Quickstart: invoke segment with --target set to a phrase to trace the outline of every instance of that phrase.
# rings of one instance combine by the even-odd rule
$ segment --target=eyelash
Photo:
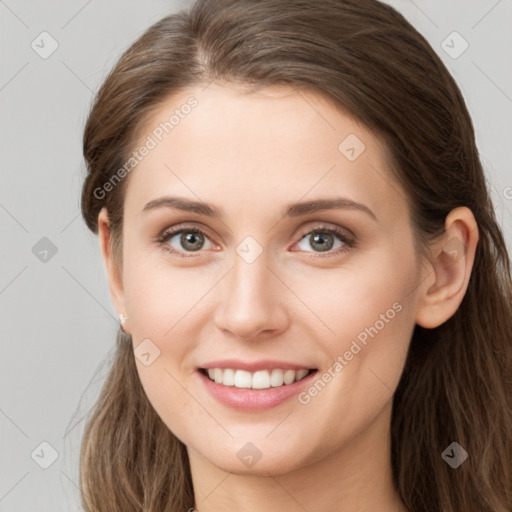
[[[312,229],[306,230],[300,234],[300,238],[297,243],[301,241],[305,236],[321,233],[326,233],[338,237],[345,245],[332,252],[328,251],[325,253],[317,252],[309,256],[309,258],[326,257],[335,256],[347,252],[356,246],[356,240],[348,236],[343,232],[336,228],[319,226]],[[182,258],[195,257],[195,254],[187,254],[176,250],[166,243],[177,234],[184,232],[199,233],[208,238],[211,238],[205,231],[197,227],[190,228],[186,227],[182,228],[177,227],[166,231],[157,239],[158,244],[167,252]]]

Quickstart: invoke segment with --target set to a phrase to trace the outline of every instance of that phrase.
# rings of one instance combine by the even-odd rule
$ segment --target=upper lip
[[[230,369],[239,369],[251,372],[263,370],[280,369],[287,370],[316,369],[311,366],[309,366],[287,362],[274,360],[262,360],[250,362],[231,359],[229,360],[222,360],[209,362],[197,367],[200,369],[209,369],[213,368]]]

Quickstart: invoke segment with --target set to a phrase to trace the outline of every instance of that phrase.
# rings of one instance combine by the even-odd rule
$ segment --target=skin
[[[387,169],[387,150],[373,134],[319,94],[281,87],[248,94],[237,85],[213,83],[206,87],[192,87],[169,98],[143,127],[141,142],[193,94],[199,104],[131,172],[125,201],[122,268],[112,258],[107,210],[99,214],[99,234],[112,300],[117,312],[128,315],[123,329],[132,335],[134,348],[148,337],[161,353],[148,367],[135,359],[141,382],[153,407],[172,432],[187,446],[193,479],[196,511],[207,512],[226,510],[261,511],[405,511],[391,479],[390,432],[392,397],[401,376],[414,325],[434,328],[452,316],[465,296],[479,233],[470,209],[457,207],[446,218],[444,237],[432,245],[432,261],[421,260],[415,252],[406,194]],[[403,307],[307,405],[293,398],[267,411],[239,412],[213,400],[194,370],[209,361],[228,358],[247,360],[278,359],[317,368],[321,374],[349,349],[353,340],[397,302]],[[368,206],[378,219],[356,209],[332,209],[284,219],[281,211],[289,203],[334,196],[348,198]],[[204,201],[224,210],[222,219],[162,208],[142,214],[147,202],[166,194]],[[203,227],[208,234],[200,251],[187,251],[177,235],[165,243],[191,257],[171,255],[156,240],[165,229],[185,223],[185,227]],[[336,227],[356,236],[357,245],[336,255],[343,243],[334,237],[334,248],[324,254],[310,235],[301,240],[302,230],[310,232],[317,227]],[[337,147],[350,134],[356,134],[367,148],[356,160],[350,162]],[[264,249],[256,260],[248,264],[235,249],[249,235]],[[249,441],[258,448],[262,458],[249,469],[236,455]],[[453,257],[453,245],[464,248]]]

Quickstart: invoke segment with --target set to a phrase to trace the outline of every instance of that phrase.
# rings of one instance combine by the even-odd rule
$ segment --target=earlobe
[[[121,272],[113,256],[110,229],[110,223],[107,209],[103,207],[98,216],[98,232],[101,250],[106,270],[109,289],[112,302],[118,314],[125,314],[126,310]],[[127,323],[123,322],[123,330],[128,333]]]
[[[456,312],[462,301],[467,289],[475,257],[476,249],[479,237],[477,225],[471,210],[465,207],[459,207],[450,212],[445,221],[445,232],[443,238],[432,247],[432,262],[427,271],[432,275],[422,279],[422,285],[419,290],[419,298],[416,319],[417,324],[426,328],[436,328],[451,317]]]

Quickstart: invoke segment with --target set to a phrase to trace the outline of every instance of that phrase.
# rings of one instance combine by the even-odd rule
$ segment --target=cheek
[[[390,400],[400,379],[406,359],[407,351],[415,324],[413,294],[415,274],[415,259],[412,251],[396,252],[391,247],[386,251],[370,254],[348,267],[330,273],[329,277],[313,288],[310,279],[304,279],[298,292],[308,299],[308,306],[321,317],[322,323],[313,318],[307,325],[319,327],[315,339],[326,355],[324,372],[318,377],[329,381],[327,392],[321,391],[317,401],[315,388],[304,397],[304,401],[313,400],[318,408],[327,411],[336,400],[342,405],[326,415],[334,421],[349,422],[353,429],[366,422]],[[350,421],[344,413],[349,410],[353,412]]]
[[[415,271],[414,259],[411,255],[395,253],[391,248],[386,252],[382,251],[366,255],[344,266],[326,271],[326,277],[322,278],[318,269],[308,269],[295,284],[294,290],[312,312],[316,313],[318,321],[309,314],[324,335],[326,342],[337,352],[344,349],[348,350],[351,340],[358,336],[362,340],[369,335],[367,330],[376,325],[378,331],[402,330],[412,320],[402,323],[406,306],[411,302]]]
[[[141,385],[148,400],[155,412],[171,432],[181,441],[188,444],[198,436],[204,435],[204,429],[214,429],[216,425],[208,423],[210,417],[204,414],[204,410],[192,398],[185,385],[183,377],[169,359],[169,354],[164,351],[150,366],[145,366],[137,360],[136,363]]]
[[[378,260],[364,272],[354,273],[354,277],[350,283],[352,287],[351,301],[346,303],[346,310],[339,313],[347,323],[338,322],[337,326],[341,334],[340,342],[335,351],[336,355],[342,355],[351,367],[350,371],[353,375],[351,386],[360,388],[357,392],[361,397],[368,396],[373,392],[385,398],[391,396],[397,386],[402,372],[415,323],[413,290],[416,272],[415,261],[412,251],[408,253],[391,250],[380,254]]]
[[[182,270],[159,264],[145,265],[134,262],[126,279],[125,291],[131,332],[136,355],[138,346],[147,346],[158,355],[147,367],[141,359],[136,358],[136,364],[141,384],[150,403],[160,418],[181,441],[187,440],[187,431],[195,424],[201,424],[200,412],[187,390],[190,367],[189,355],[194,348],[195,332],[195,322],[189,323],[194,314],[193,306],[198,303],[205,292],[192,277]]]
[[[325,365],[315,382],[299,397],[306,411],[311,411],[312,427],[322,425],[328,430],[333,425],[343,427],[333,433],[330,442],[334,445],[355,435],[371,423],[390,401],[401,377],[411,336],[415,325],[412,288],[415,274],[414,260],[404,256],[399,259],[391,250],[387,255],[381,252],[378,258],[368,258],[364,265],[342,272],[326,281],[321,293],[316,291],[308,304],[315,311],[334,333],[316,335],[316,342],[325,355]],[[307,414],[304,421],[309,422]]]
[[[174,411],[191,408],[190,397],[184,389],[182,385],[188,377],[193,365],[190,358],[200,337],[198,332],[203,318],[199,319],[198,315],[205,303],[203,297],[218,279],[214,272],[196,268],[181,268],[171,265],[163,254],[157,258],[127,258],[125,281],[125,295],[131,333],[136,355],[138,346],[147,346],[158,355],[150,365],[146,367],[140,360],[136,361],[141,382],[151,403],[159,415],[179,421]],[[189,415],[194,413],[190,410]]]
[[[128,261],[124,287],[126,304],[127,309],[130,313],[130,327],[135,335],[149,336],[150,333],[159,338],[163,338],[177,323],[181,321],[192,307],[200,302],[201,298],[215,282],[215,276],[209,276],[203,272],[203,278],[200,271],[192,268],[179,268],[166,261],[164,253],[157,258],[149,259],[145,262],[135,259]]]

